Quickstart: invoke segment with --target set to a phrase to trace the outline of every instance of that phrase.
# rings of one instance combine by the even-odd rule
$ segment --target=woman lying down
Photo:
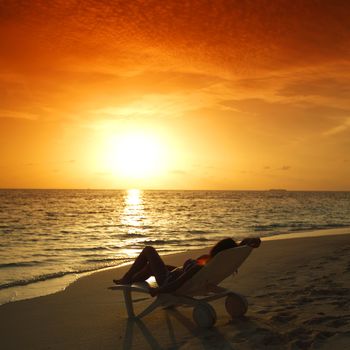
[[[154,276],[159,287],[154,288],[150,288],[150,294],[154,296],[160,293],[167,293],[175,291],[180,287],[195,274],[218,253],[224,250],[246,245],[257,249],[261,243],[260,238],[246,238],[239,243],[236,243],[232,238],[226,238],[215,244],[208,254],[200,256],[196,259],[189,259],[180,267],[171,266],[165,264],[154,247],[150,246],[146,246],[135,260],[130,268],[121,279],[116,279],[112,281],[117,285],[124,284],[129,284],[146,281],[149,277]]]

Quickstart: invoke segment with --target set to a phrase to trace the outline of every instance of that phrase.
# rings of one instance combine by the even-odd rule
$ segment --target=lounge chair
[[[171,293],[162,293],[156,296],[154,301],[140,313],[136,315],[133,307],[132,292],[137,292],[149,294],[149,290],[150,286],[154,286],[156,282],[150,283],[145,282],[128,285],[121,285],[110,287],[110,289],[123,291],[127,313],[129,318],[140,318],[145,316],[157,308],[162,307],[184,306],[193,307],[193,318],[199,327],[210,327],[215,324],[216,318],[216,313],[214,309],[208,302],[226,297],[226,309],[232,317],[243,315],[247,310],[248,305],[246,299],[241,295],[232,291],[218,286],[226,278],[235,273],[251,252],[253,248],[246,246],[241,246],[222,251],[214,257],[199,271],[189,280],[184,283],[180,288]]]

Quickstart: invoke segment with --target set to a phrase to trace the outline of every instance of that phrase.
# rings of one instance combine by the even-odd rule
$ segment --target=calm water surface
[[[161,252],[166,253],[201,248],[212,244],[220,238],[230,236],[238,239],[251,235],[265,236],[305,230],[350,226],[350,192],[342,192],[224,191],[145,191],[131,190],[127,191],[107,190],[0,190],[0,293],[6,291],[6,299],[17,299],[16,293],[11,292],[15,287],[32,285],[40,281],[45,281],[68,275],[74,275],[110,266],[115,266],[128,261],[138,253],[144,245],[153,245]]]

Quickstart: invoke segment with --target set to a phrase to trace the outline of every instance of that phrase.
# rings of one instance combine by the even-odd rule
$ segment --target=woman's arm
[[[151,296],[154,296],[160,293],[168,293],[172,292],[176,290],[180,287],[195,274],[203,267],[195,264],[194,266],[190,268],[186,271],[181,274],[177,279],[161,287],[155,288],[151,288],[150,291]]]

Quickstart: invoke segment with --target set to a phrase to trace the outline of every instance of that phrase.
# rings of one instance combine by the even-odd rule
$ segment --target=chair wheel
[[[196,324],[200,327],[204,328],[208,328],[212,327],[215,323],[217,319],[216,313],[214,309],[210,304],[203,302],[201,302],[196,305],[193,310],[193,319]]]
[[[248,303],[245,297],[244,296],[237,293],[232,293],[227,296],[225,303],[225,307],[229,315],[233,318],[239,317],[244,315],[247,312],[248,308]]]

